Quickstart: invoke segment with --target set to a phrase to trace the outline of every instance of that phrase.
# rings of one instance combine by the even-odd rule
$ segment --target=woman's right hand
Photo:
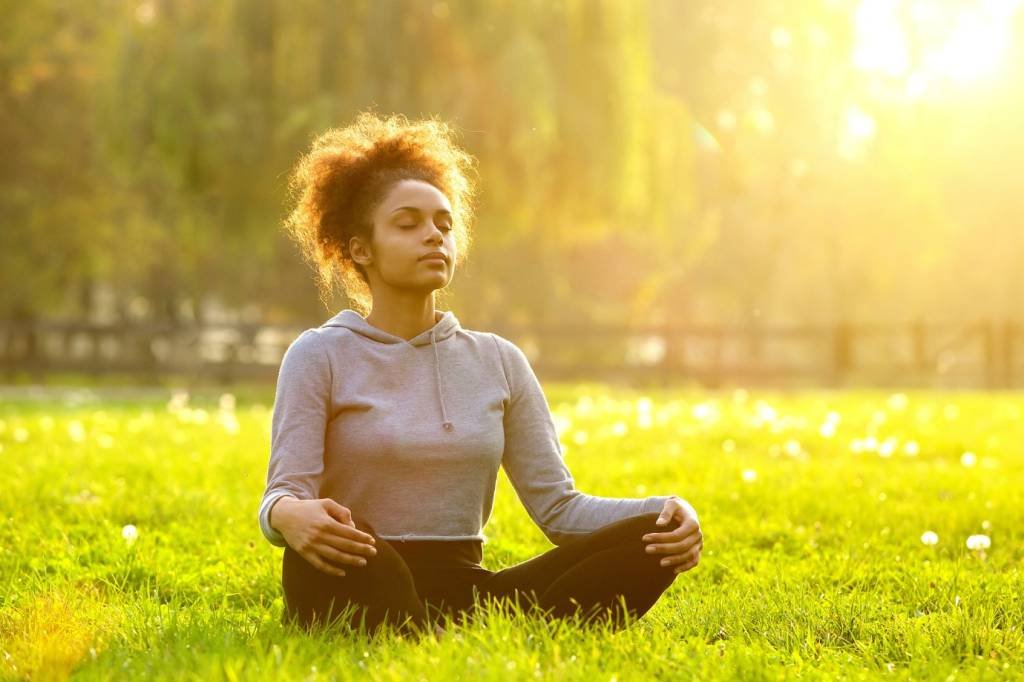
[[[349,509],[328,498],[312,500],[302,500],[287,496],[279,499],[272,507],[270,517],[271,527],[281,533],[288,545],[308,562],[320,570],[331,575],[344,576],[346,572],[336,564],[365,565],[367,557],[376,556],[375,537],[356,528]]]

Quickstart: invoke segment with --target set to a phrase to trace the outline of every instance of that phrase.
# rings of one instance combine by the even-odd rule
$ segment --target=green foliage
[[[167,393],[98,400],[78,390],[39,401],[6,395],[0,408],[0,457],[6,463],[0,520],[0,668],[10,677],[100,679],[140,677],[206,679],[533,679],[773,679],[803,675],[819,680],[892,674],[901,679],[978,679],[1011,674],[1024,663],[1021,506],[1024,397],[1018,394],[924,393],[633,393],[592,385],[562,385],[548,390],[553,412],[578,489],[611,497],[678,493],[700,512],[706,547],[699,567],[681,575],[645,618],[616,634],[492,611],[472,627],[455,623],[440,641],[403,639],[391,632],[373,640],[344,631],[309,637],[281,627],[280,552],[261,537],[255,516],[265,481],[271,394],[250,391],[233,402],[208,393],[168,401]],[[550,547],[501,475],[483,563],[492,570],[523,561]],[[965,538],[978,533],[992,538],[987,550],[968,550]],[[129,523],[138,530],[132,543],[121,534]],[[926,530],[938,534],[936,545],[921,542]]]
[[[309,273],[278,227],[286,208],[286,175],[313,137],[329,127],[345,125],[364,109],[449,118],[463,133],[463,143],[479,160],[487,199],[481,207],[479,251],[465,276],[486,275],[511,243],[537,242],[534,259],[524,255],[513,263],[528,284],[531,267],[544,272],[564,291],[565,279],[554,266],[566,244],[596,242],[623,223],[641,220],[664,235],[675,216],[648,213],[671,170],[673,193],[684,198],[689,139],[656,135],[661,125],[687,125],[686,109],[676,100],[672,110],[652,87],[646,7],[627,3],[425,3],[412,0],[334,2],[255,0],[147,2],[104,2],[101,10],[76,4],[24,3],[0,29],[0,65],[13,75],[12,87],[0,93],[0,140],[7,143],[0,167],[0,212],[5,228],[0,238],[0,283],[8,293],[0,317],[20,309],[37,313],[80,312],[94,283],[111,284],[124,305],[137,296],[146,299],[157,316],[177,315],[181,303],[213,296],[234,305],[257,303],[265,315],[319,316]],[[546,306],[548,289],[521,287],[525,302]]]

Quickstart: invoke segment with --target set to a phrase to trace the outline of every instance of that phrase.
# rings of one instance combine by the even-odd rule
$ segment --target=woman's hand
[[[289,546],[319,570],[332,575],[345,576],[345,571],[336,564],[365,565],[367,557],[376,556],[375,537],[356,528],[349,509],[328,498],[313,500],[302,500],[292,497],[283,497],[272,506],[270,517],[271,527],[280,532]]]
[[[678,574],[694,568],[698,564],[703,546],[703,539],[696,512],[690,504],[674,496],[666,501],[660,516],[655,523],[666,526],[671,519],[677,519],[681,524],[674,530],[662,533],[653,533],[642,536],[643,542],[651,542],[645,550],[649,553],[667,554],[660,562],[662,566],[675,566],[674,573]]]

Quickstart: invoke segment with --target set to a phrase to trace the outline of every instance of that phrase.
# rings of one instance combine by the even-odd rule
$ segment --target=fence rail
[[[515,326],[497,322],[467,327],[493,331],[516,342],[526,353],[539,376],[560,379],[622,379],[666,385],[694,381],[711,388],[724,385],[795,386],[898,386],[981,388],[1012,388],[1024,385],[1024,325],[1015,321],[982,320],[966,323],[853,324],[744,327],[722,326],[657,326],[575,325]],[[20,372],[40,378],[48,373],[129,374],[145,378],[183,376],[196,381],[274,380],[284,351],[304,327],[255,324],[174,325],[147,323],[98,324],[69,320],[0,322],[0,371],[9,381]]]

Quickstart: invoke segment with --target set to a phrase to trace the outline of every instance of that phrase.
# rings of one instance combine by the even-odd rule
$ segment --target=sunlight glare
[[[949,80],[962,85],[976,81],[998,70],[1004,62],[1012,41],[1013,15],[1020,8],[1021,0],[967,0],[955,3],[938,3],[902,0],[860,0],[853,18],[855,37],[852,58],[854,66],[860,70],[904,81],[904,91],[909,98],[921,97],[936,81]]]

